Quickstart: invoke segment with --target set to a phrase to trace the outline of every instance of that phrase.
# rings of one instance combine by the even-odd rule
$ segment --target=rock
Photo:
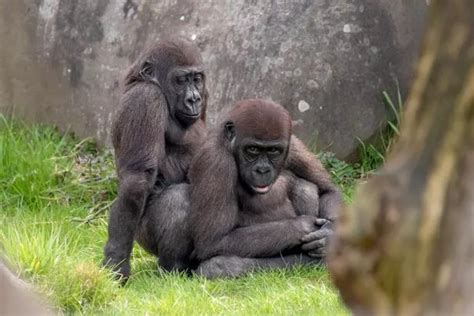
[[[389,0],[281,1],[179,1],[64,1],[52,0],[34,1],[20,0],[0,2],[0,89],[0,110],[29,120],[53,123],[64,129],[69,128],[81,137],[92,136],[108,143],[111,122],[120,96],[119,82],[125,70],[146,45],[171,32],[189,38],[199,45],[207,62],[211,97],[208,116],[211,126],[222,110],[240,99],[256,97],[271,98],[287,107],[296,121],[303,120],[294,131],[309,144],[317,143],[321,149],[334,151],[341,159],[353,153],[360,139],[369,139],[384,122],[387,113],[380,96],[383,89],[395,93],[397,78],[405,94],[417,52],[427,5],[425,1],[393,1]]]

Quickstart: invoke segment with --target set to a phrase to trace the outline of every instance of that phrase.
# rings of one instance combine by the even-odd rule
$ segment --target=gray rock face
[[[257,97],[270,98],[284,105],[292,114],[297,124],[294,131],[309,144],[317,144],[320,149],[333,151],[340,157],[348,157],[357,145],[357,139],[369,139],[384,121],[387,112],[380,97],[383,90],[395,91],[395,79],[399,80],[404,91],[409,82],[418,47],[427,5],[424,1],[361,0],[306,1],[302,0],[251,1],[247,0],[209,1],[174,0],[160,1],[123,0],[119,1],[67,1],[53,0],[33,1],[0,1],[0,110],[29,120],[53,123],[64,129],[69,128],[81,136],[92,136],[107,142],[111,123],[120,95],[119,82],[125,70],[145,46],[165,35],[176,34],[194,40],[201,49],[207,66],[211,96],[209,119],[211,126],[222,110],[240,99]]]

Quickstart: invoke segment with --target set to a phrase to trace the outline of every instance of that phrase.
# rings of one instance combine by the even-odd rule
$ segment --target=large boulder
[[[382,90],[396,91],[396,78],[405,92],[417,53],[427,3],[423,1],[364,0],[304,1],[249,1],[245,0],[221,1],[142,1],[134,0],[112,1],[71,1],[49,0],[37,1],[0,1],[0,110],[30,120],[53,123],[64,129],[68,128],[81,136],[93,136],[107,143],[112,119],[120,96],[120,79],[129,65],[146,45],[157,40],[165,34],[177,34],[195,41],[202,50],[209,74],[211,98],[209,120],[211,126],[222,109],[243,98],[258,97],[271,98],[287,107],[297,122],[295,132],[310,144],[317,144],[319,148],[333,151],[340,157],[346,157],[355,151],[358,139],[369,139],[384,122],[386,111],[381,98]]]

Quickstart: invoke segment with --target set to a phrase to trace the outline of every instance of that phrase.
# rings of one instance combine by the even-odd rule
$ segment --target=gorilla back
[[[187,182],[187,173],[192,157],[202,143],[205,133],[205,119],[207,100],[206,80],[201,57],[197,47],[182,39],[171,39],[160,42],[146,50],[129,69],[124,80],[124,93],[120,102],[120,107],[113,123],[112,134],[119,184],[118,198],[112,207],[108,229],[109,237],[104,251],[105,255],[104,264],[112,267],[119,277],[128,278],[130,271],[129,260],[137,227],[153,190],[157,188],[163,190],[171,185]],[[167,205],[158,204],[163,212],[167,212]]]

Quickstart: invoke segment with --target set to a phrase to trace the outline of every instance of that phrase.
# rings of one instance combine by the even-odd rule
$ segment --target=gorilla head
[[[203,67],[202,59],[197,47],[184,39],[175,39],[162,41],[146,50],[132,67],[132,69],[126,79],[126,84],[129,85],[134,82],[149,82],[159,86],[167,99],[168,109],[171,118],[180,124],[184,127],[191,125],[200,118],[204,121],[207,98],[207,94],[205,82],[205,75]]]
[[[263,194],[268,192],[284,166],[288,152],[291,134],[291,119],[288,112],[281,106],[271,101],[265,100],[255,99],[241,101],[232,109],[224,126],[226,136],[230,142],[232,151],[238,168],[239,176],[239,180],[242,186],[252,193]]]

